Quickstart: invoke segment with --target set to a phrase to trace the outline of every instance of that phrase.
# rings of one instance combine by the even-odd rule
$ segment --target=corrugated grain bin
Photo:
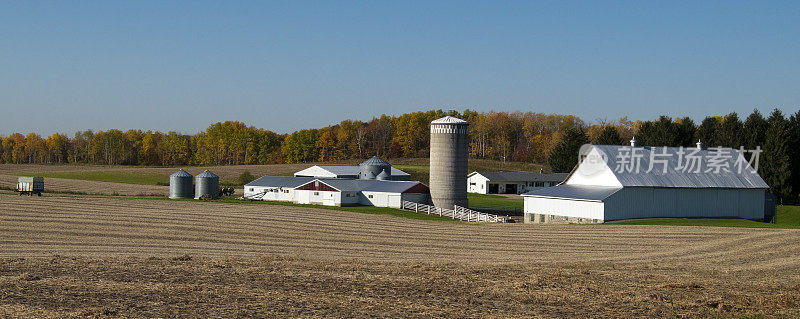
[[[193,180],[194,178],[192,175],[181,169],[170,176],[169,198],[175,199],[186,198],[193,198],[194,196]]]
[[[375,179],[383,174],[384,179],[391,179],[391,165],[387,162],[377,157],[378,156],[373,156],[373,157],[361,163],[360,166],[359,179]]]
[[[219,177],[207,170],[202,173],[197,175],[195,178],[195,199],[199,199],[205,195],[210,198],[215,199],[219,197]]]

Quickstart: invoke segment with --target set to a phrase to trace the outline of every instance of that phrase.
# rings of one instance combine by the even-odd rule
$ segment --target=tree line
[[[627,145],[630,139],[635,136],[637,146],[652,146],[695,147],[695,143],[701,141],[704,147],[723,147],[738,148],[743,147],[747,150],[760,149],[758,172],[770,187],[770,192],[779,197],[783,202],[797,203],[800,192],[800,111],[787,116],[776,108],[766,119],[758,110],[754,110],[743,122],[736,112],[721,116],[708,116],[698,125],[689,118],[671,118],[663,115],[656,120],[631,123],[623,119],[617,122],[599,123],[585,128],[577,127],[569,129],[549,154],[548,162],[554,172],[569,172],[577,163],[578,159],[576,155],[581,145],[586,143],[616,145]]]
[[[433,110],[402,114],[398,116],[381,115],[368,121],[344,120],[337,124],[317,129],[304,129],[288,134],[280,134],[234,121],[215,123],[203,131],[192,135],[168,132],[134,130],[78,131],[71,137],[59,132],[45,138],[35,133],[0,136],[0,163],[78,163],[85,164],[170,166],[175,165],[225,165],[295,163],[363,159],[376,155],[388,158],[411,157],[427,157],[429,152],[429,122],[447,115],[459,117],[470,122],[472,141],[469,148],[471,157],[515,161],[545,162],[547,154],[568,128],[585,128],[585,123],[576,116],[527,112],[480,112],[468,110],[463,112]]]
[[[758,171],[781,198],[795,197],[800,188],[800,112],[787,117],[777,109],[765,118],[757,109],[743,121],[736,113],[706,117],[699,125],[689,118],[672,118],[664,116],[652,121],[632,121],[624,118],[614,121],[602,121],[589,125],[577,116],[528,112],[480,112],[468,109],[463,112],[436,110],[414,112],[396,116],[382,115],[368,121],[346,120],[334,125],[316,129],[304,129],[288,134],[280,134],[234,121],[214,123],[205,130],[192,135],[168,132],[134,130],[78,131],[71,137],[60,132],[44,138],[35,133],[0,136],[0,163],[64,163],[171,166],[176,165],[225,165],[295,163],[363,159],[376,155],[387,158],[412,157],[427,157],[429,153],[429,122],[449,114],[470,122],[469,155],[473,158],[548,163],[554,172],[569,172],[577,162],[577,149],[584,143],[625,145],[635,135],[638,146],[692,146],[700,139],[705,146],[743,147],[750,149],[760,146],[763,150]]]

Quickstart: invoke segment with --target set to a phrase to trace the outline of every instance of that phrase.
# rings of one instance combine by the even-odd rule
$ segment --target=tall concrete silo
[[[193,184],[193,176],[182,169],[169,176],[169,198],[175,199],[188,198],[193,198],[194,193]]]
[[[455,205],[468,207],[467,192],[468,137],[468,122],[451,116],[447,116],[431,122],[430,159],[430,191],[433,205],[440,208],[453,209]]]
[[[202,173],[197,175],[195,178],[195,199],[199,199],[205,195],[208,195],[211,199],[215,199],[219,198],[219,177],[211,172],[207,170]]]

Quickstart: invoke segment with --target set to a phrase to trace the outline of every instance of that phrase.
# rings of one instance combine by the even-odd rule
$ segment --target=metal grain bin
[[[213,199],[219,198],[219,177],[207,170],[202,173],[197,175],[195,178],[195,199],[199,199],[205,195]]]
[[[193,198],[194,193],[193,184],[193,176],[182,169],[169,176],[171,177],[169,179],[170,184],[169,193],[169,198],[175,199],[186,198]]]
[[[391,176],[391,165],[385,161],[381,159],[374,155],[373,157],[363,162],[358,166],[360,166],[359,179],[375,179],[379,176],[385,171],[384,178],[389,180]]]

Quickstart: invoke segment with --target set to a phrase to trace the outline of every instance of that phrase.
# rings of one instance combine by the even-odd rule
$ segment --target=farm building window
[[[368,198],[373,198],[373,195],[368,195]]]
[[[535,187],[544,187],[544,182],[535,182]]]
[[[289,193],[289,190],[285,190],[282,192],[286,193]]]
[[[249,191],[252,192],[254,191],[254,188],[250,188]]]
[[[477,184],[473,182],[469,184],[472,186],[475,186]]]
[[[314,192],[314,195],[319,195],[319,192]]]

